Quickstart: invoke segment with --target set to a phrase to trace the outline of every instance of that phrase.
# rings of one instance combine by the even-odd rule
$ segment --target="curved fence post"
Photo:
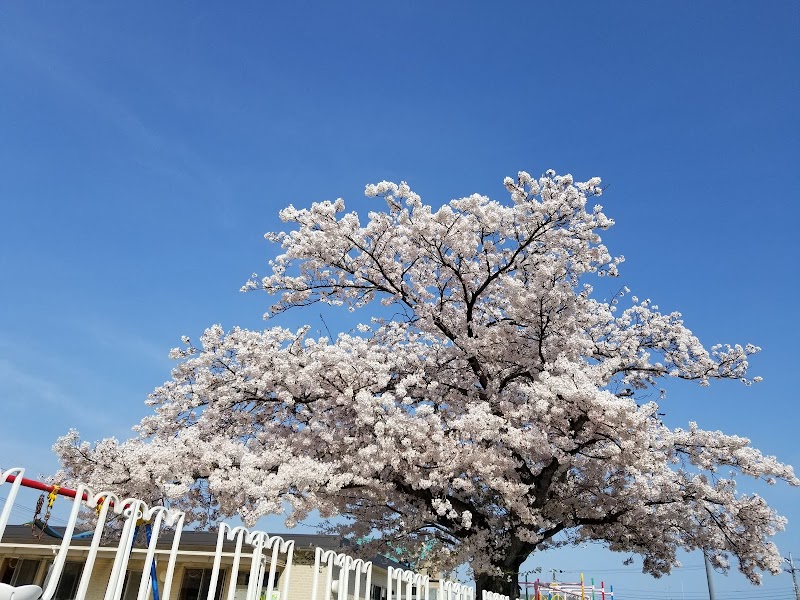
[[[219,527],[208,593],[206,600],[214,600],[219,577],[225,540],[236,540],[227,592],[221,595],[228,600],[234,600],[236,589],[236,581],[242,557],[244,541],[253,546],[246,597],[246,600],[258,600],[265,578],[268,574],[265,593],[267,600],[271,598],[274,589],[280,555],[284,555],[284,569],[283,600],[287,597],[295,541],[287,541],[278,536],[271,536],[261,531],[250,531],[243,526],[232,527],[223,521]],[[270,554],[265,556],[265,550]],[[169,600],[165,593],[165,600]]]
[[[0,512],[0,540],[1,542],[8,521],[25,472],[25,468],[12,468],[5,471],[0,471],[0,486],[4,484],[8,481],[9,476],[13,476],[14,480],[4,504],[2,512]]]
[[[102,538],[103,531],[111,505],[119,502],[119,498],[111,492],[107,491],[101,492],[93,496],[87,489],[87,507],[94,508],[100,507],[95,525],[95,529],[81,576],[76,596],[76,600],[85,600],[89,584]]]
[[[72,506],[63,537],[55,558],[48,583],[43,592],[42,596],[42,600],[50,600],[54,595],[64,567],[71,542],[71,540],[78,517],[81,506],[80,500],[76,499]],[[80,484],[76,491],[78,495],[77,498],[81,498],[88,488]]]
[[[181,511],[169,511],[167,518],[167,526],[173,527],[174,533],[167,568],[165,575],[164,586],[162,592],[162,600],[169,600],[181,537],[182,532],[185,520],[185,513]]]
[[[353,558],[345,554],[336,552],[332,550],[323,550],[317,546],[315,553],[315,561],[312,588],[311,600],[317,600],[318,594],[319,573],[324,567],[325,571],[325,589],[323,600],[329,600],[336,587],[337,600],[347,600],[350,586],[351,573],[354,581],[353,587],[354,591],[353,600],[369,600],[372,571],[372,562]],[[366,580],[363,596],[359,597],[362,575]],[[334,584],[333,578],[333,567],[339,567],[339,574]]]
[[[430,579],[427,575],[423,575],[410,570],[395,568],[390,566],[388,569],[387,584],[387,600],[421,600],[428,600],[430,593]]]
[[[163,506],[154,506],[145,512],[142,518],[146,521],[150,522],[151,532],[147,541],[147,549],[136,600],[147,600],[149,583],[153,591],[153,600],[160,600],[157,596],[158,585],[157,574],[155,568],[155,553],[159,537],[162,530],[162,525],[166,520],[167,526],[180,522],[181,527],[184,513],[170,510]],[[168,600],[169,589],[166,584],[171,580],[180,537],[180,531],[176,529],[170,554],[169,563],[172,568],[168,567],[165,579],[165,585],[163,600]]]
[[[119,600],[121,595],[128,562],[137,530],[136,527],[137,523],[148,509],[147,505],[144,501],[134,498],[126,498],[114,506],[114,512],[124,517],[125,521],[119,541],[109,581],[104,600]]]
[[[439,585],[441,598],[445,600],[474,600],[475,594],[475,590],[470,586],[465,585],[459,582],[455,582],[447,580],[443,581],[440,580]]]

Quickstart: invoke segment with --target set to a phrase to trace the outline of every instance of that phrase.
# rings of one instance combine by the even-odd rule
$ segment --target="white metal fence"
[[[442,600],[474,600],[475,594],[475,590],[471,587],[458,582],[448,581],[441,582]]]
[[[121,600],[125,588],[125,598],[131,600],[131,573],[137,577],[135,600],[177,600],[173,585],[179,556],[187,553],[180,548],[185,516],[182,512],[159,506],[151,506],[136,497],[121,498],[111,491],[95,492],[85,485],[79,485],[59,544],[52,546],[54,554],[47,578],[41,587],[29,585],[15,586],[0,582],[0,600],[65,600],[55,597],[68,558],[81,562],[79,582],[70,600]],[[334,551],[315,547],[311,586],[293,588],[291,580],[295,549],[295,541],[224,523],[219,523],[215,551],[195,551],[190,554],[213,558],[206,597],[199,600],[434,600],[475,600],[474,588],[460,583],[440,579],[434,587],[428,575],[388,566],[385,593],[376,594],[372,583],[373,563]],[[24,468],[13,468],[6,471],[0,470],[0,488],[6,495],[0,514],[0,559],[5,553],[4,535],[23,480]],[[90,542],[77,544],[73,539],[82,508],[95,510],[97,514]],[[101,550],[105,556],[114,555],[108,576],[96,573],[97,558]],[[146,549],[136,549],[136,561],[130,561],[137,536],[144,526],[147,530]],[[240,568],[248,568],[246,594],[237,596],[237,578]],[[110,547],[102,544],[112,518],[115,522],[114,544]],[[224,579],[223,566],[231,572],[226,589],[221,588]],[[483,600],[509,600],[501,595],[484,595]],[[156,573],[156,556],[163,564],[161,574]]]

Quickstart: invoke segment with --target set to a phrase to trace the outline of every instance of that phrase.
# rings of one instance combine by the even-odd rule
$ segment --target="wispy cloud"
[[[63,101],[70,100],[88,108],[98,120],[112,127],[128,140],[135,152],[131,159],[144,168],[182,182],[191,182],[199,188],[214,195],[224,225],[231,227],[235,224],[230,205],[233,197],[232,187],[213,164],[201,157],[189,144],[160,130],[129,102],[124,101],[66,58],[46,49],[46,44],[37,42],[35,37],[16,35],[0,35],[0,51],[30,73],[36,73],[43,82],[53,88]],[[169,92],[164,87],[154,87],[154,91],[168,98]]]
[[[140,364],[144,361],[151,365],[164,368],[165,376],[173,363],[168,356],[170,348],[145,337],[109,321],[98,319],[82,320],[75,324],[77,329],[94,344],[105,349],[111,349],[120,354],[128,357],[129,361],[135,364]],[[179,340],[176,334],[173,346],[178,345]]]
[[[31,426],[34,430],[41,425],[48,426],[53,423],[69,421],[69,417],[79,417],[83,421],[89,420],[96,425],[108,425],[111,421],[106,414],[85,410],[80,400],[71,394],[63,387],[54,381],[48,379],[44,373],[32,373],[7,358],[0,358],[0,397],[5,415],[5,428],[10,428],[15,420],[22,427]]]
[[[56,354],[31,342],[6,337],[0,340],[0,435],[7,440],[46,440],[47,446],[73,426],[92,439],[111,435],[128,436],[132,425],[147,411],[143,404],[144,395],[130,389],[128,384],[110,376],[108,365],[95,362],[79,354]]]

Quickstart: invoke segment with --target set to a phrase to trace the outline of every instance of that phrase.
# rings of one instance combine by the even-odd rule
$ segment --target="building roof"
[[[20,545],[49,543],[60,543],[66,527],[50,527],[59,537],[43,534],[40,538],[38,530],[34,531],[30,525],[8,525],[1,541],[6,544]],[[341,538],[332,535],[312,534],[268,534],[278,536],[287,541],[295,541],[295,549],[302,550],[312,549],[319,547],[325,550],[337,550],[344,547]],[[179,550],[203,550],[214,551],[217,542],[218,532],[208,531],[184,530],[181,534]],[[174,534],[170,531],[164,531],[159,537],[157,548],[167,548],[171,546]],[[72,545],[79,546],[89,546],[92,537],[81,538],[73,538]],[[227,552],[235,550],[235,541],[226,539],[222,549]],[[140,533],[137,541],[143,545],[144,536]]]
[[[280,533],[276,535],[287,541],[295,541],[295,551],[312,552],[318,547],[324,550],[332,550],[350,553],[355,549],[353,545],[339,536],[320,534],[304,534]],[[63,538],[43,534],[39,539],[37,531],[35,535],[31,525],[8,525],[1,541],[3,545],[20,546],[45,544],[50,545],[60,544]],[[183,530],[178,551],[199,551],[214,552],[217,542],[218,533],[210,531]],[[405,564],[384,556],[377,556],[371,559],[375,566],[385,569],[389,567],[408,568]],[[159,537],[157,545],[158,549],[170,549],[173,539],[173,533],[165,530]],[[70,546],[90,546],[91,537],[73,538]],[[223,552],[235,552],[235,542],[226,538],[223,544]],[[50,527],[52,531],[60,535],[65,531],[65,527]],[[144,546],[144,535],[139,534],[137,545]]]

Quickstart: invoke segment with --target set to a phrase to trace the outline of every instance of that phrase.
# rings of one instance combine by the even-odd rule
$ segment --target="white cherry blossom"
[[[261,331],[211,326],[194,347],[188,339],[171,354],[178,361],[170,380],[150,394],[151,415],[142,420],[133,439],[83,443],[74,430],[56,443],[66,476],[179,507],[203,526],[225,515],[239,514],[249,523],[290,506],[290,526],[316,509],[325,517],[344,516],[334,528],[354,539],[372,539],[365,551],[393,551],[414,560],[424,549],[425,561],[446,569],[468,561],[476,574],[479,588],[517,595],[513,575],[530,553],[559,544],[601,540],[613,550],[640,553],[646,571],[659,576],[677,565],[676,550],[702,548],[721,569],[735,556],[742,572],[755,582],[763,571],[779,572],[781,559],[770,539],[785,523],[760,497],[738,493],[731,473],[799,485],[791,468],[749,446],[749,440],[697,428],[671,430],[659,420],[657,403],[637,401],[668,377],[708,384],[713,378],[758,382],[747,377],[748,359],[760,349],[751,345],[705,347],[684,324],[680,313],[662,314],[651,301],[629,297],[627,288],[609,302],[593,298],[592,277],[617,275],[622,258],[610,255],[599,234],[614,224],[597,204],[587,210],[587,198],[601,195],[599,177],[580,184],[550,171],[537,180],[525,172],[504,180],[510,203],[475,194],[432,209],[404,183],[381,182],[366,187],[367,196],[384,197],[385,209],[372,211],[365,222],[340,200],[280,211],[290,230],[265,236],[282,247],[265,277],[252,276],[243,289],[263,289],[274,298],[268,315],[321,302],[355,311],[376,302],[384,306],[352,332],[330,339],[274,326]]]

